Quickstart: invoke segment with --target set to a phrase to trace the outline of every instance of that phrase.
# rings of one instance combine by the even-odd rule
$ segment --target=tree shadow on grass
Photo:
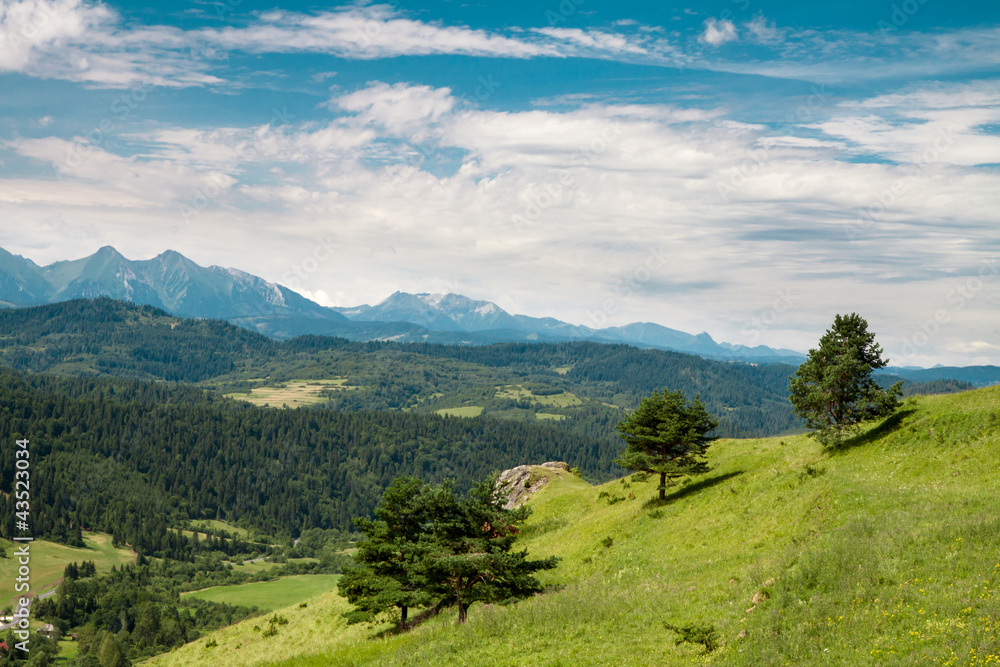
[[[898,430],[905,419],[916,412],[916,409],[909,408],[900,410],[886,418],[877,426],[865,432],[847,439],[840,446],[831,449],[831,454],[838,454],[843,453],[851,449],[869,444],[886,436]]]
[[[452,605],[442,603],[435,606],[423,610],[409,618],[405,624],[401,625],[397,623],[393,623],[391,627],[386,628],[372,635],[370,639],[382,639],[406,633],[421,624],[440,613]]]
[[[667,494],[664,500],[656,498],[647,501],[643,506],[643,510],[649,510],[664,506],[693,494],[712,487],[732,478],[743,474],[743,471],[737,471],[699,480],[689,484],[673,492]]]

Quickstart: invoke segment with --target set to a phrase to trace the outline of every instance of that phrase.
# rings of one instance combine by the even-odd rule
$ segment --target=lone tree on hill
[[[887,389],[882,389],[871,376],[874,370],[884,368],[888,363],[888,359],[882,359],[882,349],[875,341],[875,334],[868,331],[868,322],[855,312],[845,316],[837,314],[833,325],[820,340],[818,348],[810,350],[807,358],[790,379],[790,399],[796,414],[805,419],[817,440],[828,446],[839,446],[860,422],[887,416],[898,408],[902,382],[898,382]]]
[[[458,623],[466,622],[469,606],[474,602],[505,603],[541,592],[542,588],[534,575],[537,571],[554,568],[559,559],[555,557],[538,560],[527,560],[527,550],[512,551],[521,525],[531,512],[527,506],[507,510],[503,504],[509,499],[496,486],[496,476],[492,477],[475,484],[466,499],[457,499],[449,494],[440,496],[435,512],[435,522],[428,537],[429,550],[423,561],[424,572],[430,587],[445,600],[452,599],[458,607]]]
[[[627,450],[615,461],[619,466],[629,469],[660,474],[659,499],[664,501],[667,479],[707,472],[709,468],[703,457],[709,445],[717,437],[708,435],[719,423],[708,413],[697,395],[692,402],[687,402],[682,391],[671,392],[665,390],[662,394],[656,391],[642,401],[635,411],[617,425],[619,435],[627,442]]]
[[[343,615],[351,622],[374,621],[399,608],[400,626],[406,628],[408,608],[413,607],[441,607],[453,603],[458,607],[459,623],[466,620],[469,607],[473,602],[505,602],[525,597],[542,590],[533,573],[554,567],[558,559],[528,560],[526,551],[514,552],[513,546],[521,524],[529,514],[528,508],[504,509],[505,499],[497,489],[495,477],[476,484],[466,498],[457,498],[450,483],[434,486],[415,478],[397,478],[388,488],[375,512],[379,520],[357,519],[356,523],[366,536],[355,554],[356,566],[347,569],[338,583],[339,591],[356,609]]]
[[[355,566],[346,568],[338,584],[340,594],[356,607],[345,615],[349,622],[373,621],[396,608],[400,609],[400,627],[406,627],[409,608],[428,605],[431,600],[416,567],[426,548],[419,542],[425,526],[431,519],[426,495],[432,490],[425,482],[413,477],[400,477],[395,479],[385,491],[375,513],[379,520],[359,518],[354,521],[367,538],[359,544],[354,556]]]

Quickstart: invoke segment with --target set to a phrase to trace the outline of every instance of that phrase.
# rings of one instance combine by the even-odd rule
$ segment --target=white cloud
[[[259,21],[246,28],[234,27],[197,31],[198,38],[221,48],[254,52],[321,52],[362,59],[414,55],[444,54],[524,58],[545,55],[559,55],[551,45],[532,43],[467,27],[434,25],[402,17],[396,10],[386,5],[372,5],[313,14],[273,11],[262,14]]]
[[[926,83],[913,90],[842,104],[829,119],[814,126],[831,136],[846,139],[856,146],[859,152],[872,153],[891,160],[922,165],[951,164],[971,166],[1000,163],[1000,138],[989,128],[1000,122],[1000,81],[979,81],[960,84],[946,84]]]
[[[699,40],[712,46],[717,47],[729,42],[736,41],[738,37],[737,31],[735,25],[727,19],[718,20],[714,18],[710,18],[704,22],[704,31]]]
[[[596,30],[589,30],[558,28],[534,29],[534,32],[565,42],[577,45],[593,51],[621,54],[635,54],[644,55],[650,53],[634,39],[620,34],[613,34]]]
[[[0,71],[22,71],[37,60],[39,56],[52,49],[80,39],[112,22],[115,18],[114,13],[103,5],[86,3],[81,0],[3,0],[0,4]]]
[[[849,126],[851,132],[817,137],[816,126],[786,123],[778,133],[767,126],[733,122],[723,110],[686,109],[656,104],[585,104],[570,110],[497,111],[463,108],[447,88],[374,82],[333,100],[344,115],[324,122],[204,129],[169,127],[127,137],[142,151],[127,157],[94,148],[82,165],[63,171],[63,183],[6,179],[0,197],[0,219],[18,219],[20,244],[61,244],[60,257],[78,255],[79,239],[53,237],[52,219],[97,225],[118,235],[114,243],[138,256],[155,254],[167,246],[281,281],[296,257],[310,256],[317,235],[335,235],[339,252],[296,288],[340,305],[379,301],[394,290],[436,291],[444,280],[459,281],[466,292],[518,305],[522,310],[584,324],[610,300],[609,325],[644,319],[738,343],[809,348],[837,312],[862,311],[881,335],[889,356],[898,357],[904,339],[943,306],[957,274],[975,267],[989,247],[1000,248],[994,213],[1000,208],[1000,173],[942,160],[928,168],[856,161],[861,139],[869,151],[920,142],[899,134],[886,102],[877,98],[834,108],[829,122]],[[898,110],[912,115],[910,132],[932,123],[956,122],[957,114],[935,120],[935,113],[963,114],[968,133],[991,107],[986,86],[951,91],[929,87],[896,91]],[[968,339],[989,342],[996,305],[983,297],[969,303],[921,354],[945,362],[990,352],[954,347]],[[400,158],[407,137],[425,137],[429,147],[460,154],[457,170],[431,173]],[[0,148],[39,161],[61,162],[76,143],[50,138],[12,141]],[[755,337],[745,334],[744,323],[770,308],[776,290],[790,290],[796,298],[793,314]],[[877,219],[850,238],[851,224],[886,192],[899,192]],[[188,225],[177,207],[213,187],[216,194]],[[653,249],[668,258],[645,280],[634,279]],[[395,146],[375,166],[367,159],[386,142]],[[718,185],[733,186],[724,199]]]
[[[373,123],[383,128],[389,133],[396,136],[412,134],[422,126],[435,123],[454,109],[455,101],[449,88],[434,89],[428,86],[397,83],[392,85],[382,82],[370,82],[366,88],[335,98],[332,103],[345,110],[357,113],[364,122]]]
[[[774,22],[769,22],[761,13],[752,20],[743,24],[746,29],[757,41],[766,43],[780,41],[784,36],[783,32],[778,30]]]

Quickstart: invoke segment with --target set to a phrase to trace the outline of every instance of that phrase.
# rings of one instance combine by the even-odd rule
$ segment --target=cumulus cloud
[[[104,28],[116,20],[115,14],[102,4],[89,4],[79,0],[3,0],[0,4],[0,71],[21,71],[37,60],[39,56],[50,50],[79,40],[89,34]]]
[[[341,115],[326,122],[205,130],[165,127],[146,135],[141,152],[126,158],[95,149],[83,165],[63,171],[64,183],[57,190],[40,180],[5,181],[0,214],[23,220],[28,239],[54,215],[84,220],[100,214],[122,237],[122,247],[163,245],[176,228],[214,262],[247,266],[275,281],[288,271],[289,258],[309,254],[317,230],[337,236],[338,256],[297,287],[340,305],[378,301],[395,289],[436,291],[443,280],[459,281],[467,292],[513,304],[519,309],[587,325],[609,299],[617,304],[608,324],[646,319],[693,331],[708,330],[725,341],[806,349],[829,323],[830,309],[866,311],[892,357],[924,314],[912,304],[927,304],[928,317],[946,303],[954,272],[975,265],[983,246],[1000,247],[994,216],[1000,204],[1000,175],[943,162],[930,171],[886,163],[861,163],[847,138],[816,139],[814,126],[788,124],[777,134],[766,126],[735,123],[721,110],[684,109],[664,105],[588,103],[569,110],[502,111],[461,108],[448,88],[374,82],[333,100]],[[388,153],[377,165],[364,160],[387,137],[398,143],[422,133],[430,149],[460,152],[455,170],[432,171]],[[778,290],[792,290],[796,316],[762,333],[744,325],[770,307]],[[37,160],[60,161],[74,143],[48,139],[11,141],[3,148]],[[849,234],[859,214],[886,192],[900,192],[874,221]],[[954,347],[965,333],[943,328],[937,341],[942,355],[985,354],[984,350]],[[208,191],[216,193],[188,226],[177,211]],[[624,290],[650,258],[651,248],[663,257],[654,276]],[[232,238],[250,234],[260,252],[232,258]],[[885,107],[874,98],[836,112],[871,114]],[[926,89],[902,91],[918,110],[928,108]],[[961,316],[981,316],[990,305],[985,299],[970,303]],[[124,225],[125,218],[143,221],[141,236]],[[375,252],[391,238],[392,252]]]
[[[454,109],[455,101],[449,88],[440,88],[436,89],[423,85],[411,85],[404,83],[389,84],[382,82],[370,82],[366,88],[336,98],[331,102],[338,107],[357,114],[365,122],[374,123],[393,135],[413,134],[421,127],[435,123]]]
[[[726,19],[718,20],[714,18],[710,18],[704,22],[704,31],[698,41],[717,47],[729,42],[736,41],[738,37],[737,31],[735,26],[730,20]]]

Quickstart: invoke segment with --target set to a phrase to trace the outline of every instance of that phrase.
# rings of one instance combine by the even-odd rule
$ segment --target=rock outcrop
[[[512,509],[525,501],[533,494],[545,486],[549,481],[549,473],[558,475],[571,474],[571,467],[566,462],[547,462],[539,466],[522,465],[502,472],[497,479],[497,487],[508,496],[508,502],[503,506],[507,509]]]

